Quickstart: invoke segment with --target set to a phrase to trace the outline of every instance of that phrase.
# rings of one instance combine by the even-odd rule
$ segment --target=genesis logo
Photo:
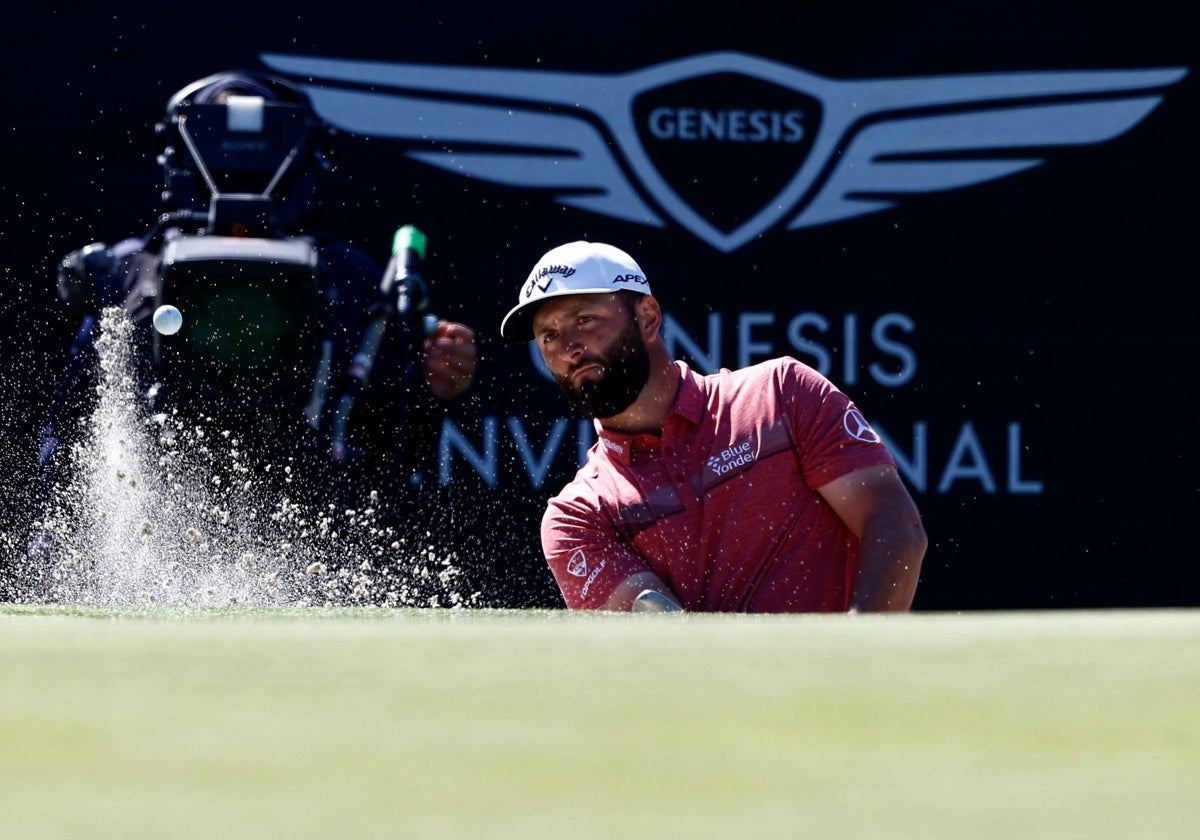
[[[355,134],[404,140],[409,157],[455,173],[513,187],[547,190],[562,204],[649,227],[679,225],[718,250],[730,252],[777,225],[794,231],[893,208],[902,196],[968,187],[1036,167],[1054,147],[1094,144],[1114,139],[1142,121],[1163,99],[1163,90],[1186,76],[1187,68],[1023,72],[854,80],[832,79],[743,53],[719,52],[691,56],[616,75],[403,64],[268,54],[260,57],[267,66],[300,82],[322,116],[334,126]]]

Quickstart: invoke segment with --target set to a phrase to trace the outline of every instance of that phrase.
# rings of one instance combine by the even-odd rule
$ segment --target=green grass
[[[386,837],[1195,838],[1200,816],[1200,611],[919,614],[900,616],[638,616],[535,611],[0,607],[0,834],[6,837]]]

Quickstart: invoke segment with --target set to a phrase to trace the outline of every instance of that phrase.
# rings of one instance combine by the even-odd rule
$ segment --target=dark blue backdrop
[[[801,205],[736,247],[719,246],[682,222],[631,164],[611,126],[589,114],[583,121],[618,163],[605,187],[631,189],[659,221],[618,217],[555,199],[565,193],[477,178],[404,155],[411,150],[479,151],[461,138],[440,144],[346,132],[341,139],[335,229],[384,261],[396,226],[416,222],[431,237],[430,271],[436,308],[479,329],[482,355],[479,387],[454,413],[444,435],[445,471],[428,482],[444,503],[438,537],[466,547],[486,602],[505,606],[559,603],[538,551],[536,527],[545,498],[572,472],[581,438],[553,386],[538,374],[526,350],[501,344],[497,325],[533,261],[548,247],[576,237],[611,241],[636,254],[675,321],[677,347],[697,364],[731,366],[784,351],[827,369],[889,436],[917,498],[931,538],[918,609],[1196,605],[1189,526],[1200,500],[1195,441],[1197,235],[1195,230],[1197,102],[1194,39],[1181,11],[1165,1],[1101,8],[1086,3],[866,4],[745,4],[706,11],[682,2],[609,3],[588,12],[560,3],[389,8],[342,2],[331,12],[266,1],[246,7],[243,19],[203,18],[186,5],[117,12],[22,9],[10,25],[4,58],[0,248],[5,552],[21,544],[36,429],[69,337],[53,293],[53,265],[62,254],[91,241],[111,242],[148,226],[159,187],[153,127],[169,94],[198,76],[233,67],[262,68],[265,54],[464,69],[454,102],[479,105],[500,70],[534,71],[550,90],[566,75],[617,74],[729,50],[834,81],[929,79],[963,75],[1188,68],[1180,81],[1153,86],[1159,105],[1101,142],[1063,139],[1024,153],[1045,163],[997,180],[899,197],[892,208],[796,230],[786,227]],[[762,209],[806,148],[743,143],[684,148],[643,138],[654,165],[704,217],[729,228]],[[682,74],[675,87],[639,100],[640,118],[656,103],[719,112],[750,107],[817,114],[812,92]],[[870,120],[831,151],[831,165],[885,128],[889,113]],[[980,129],[984,147],[1027,129],[1016,113]],[[573,137],[555,130],[543,135],[570,162]],[[565,102],[533,108],[534,116],[578,113]],[[1081,99],[1110,106],[1124,97],[1101,89]],[[922,129],[925,142],[952,127],[939,121]],[[1062,118],[1082,131],[1093,118]],[[949,116],[936,108],[900,116]],[[536,97],[540,81],[518,92]],[[835,184],[829,168],[816,184]],[[1077,101],[1064,90],[1052,102]]]

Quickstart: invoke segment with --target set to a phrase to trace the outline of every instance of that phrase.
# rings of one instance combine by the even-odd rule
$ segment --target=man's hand
[[[678,600],[667,584],[651,570],[635,573],[624,579],[616,588],[601,609],[609,611],[645,611],[664,612],[679,611],[683,609]],[[642,598],[648,599],[639,605],[637,600]]]
[[[682,611],[682,607],[674,600],[653,589],[646,589],[634,599],[631,608],[631,612],[638,613],[665,613]]]
[[[424,343],[423,367],[425,380],[432,394],[442,400],[452,400],[467,391],[473,379],[477,360],[477,351],[474,331],[464,324],[440,320],[432,334]]]

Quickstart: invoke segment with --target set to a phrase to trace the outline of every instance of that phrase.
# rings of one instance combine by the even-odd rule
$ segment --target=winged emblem
[[[504,185],[549,191],[559,203],[642,225],[663,227],[672,221],[721,251],[730,252],[780,223],[792,231],[889,209],[904,195],[957,189],[1010,175],[1042,164],[1052,148],[1107,142],[1134,127],[1162,101],[1164,89],[1186,76],[1188,68],[1023,72],[854,80],[831,79],[745,53],[717,52],[683,58],[624,73],[602,74],[408,64],[275,54],[260,56],[267,67],[300,80],[320,114],[334,126],[351,133],[406,141],[406,155],[425,164]]]

